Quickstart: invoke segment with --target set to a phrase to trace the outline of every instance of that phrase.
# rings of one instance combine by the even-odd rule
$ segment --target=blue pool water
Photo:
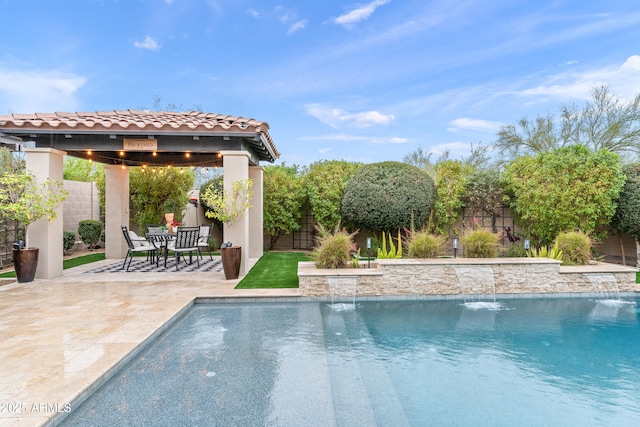
[[[640,426],[640,330],[637,305],[605,304],[588,299],[502,300],[502,309],[468,308],[459,301],[361,301],[355,310],[337,310],[324,303],[199,304],[65,419],[62,425],[73,426],[153,425],[158,426],[431,426]]]

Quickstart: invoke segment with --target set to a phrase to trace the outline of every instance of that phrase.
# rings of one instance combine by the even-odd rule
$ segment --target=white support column
[[[249,176],[253,182],[253,197],[251,203],[251,207],[249,210],[249,233],[250,237],[248,258],[259,258],[263,255],[264,245],[263,209],[263,168],[259,166],[249,166]]]
[[[250,153],[243,151],[220,151],[223,158],[223,187],[225,192],[231,191],[233,182],[243,180],[249,178],[249,163]],[[233,242],[233,246],[242,246],[241,257],[240,275],[247,275],[249,262],[247,262],[250,250],[249,217],[247,213],[233,225],[224,224],[224,240]]]
[[[129,170],[116,165],[105,165],[105,194],[105,257],[108,259],[123,259],[126,255],[128,248],[120,227],[125,226],[129,227]]]
[[[56,210],[56,219],[52,221],[44,218],[31,224],[28,229],[27,242],[29,247],[39,247],[39,258],[35,278],[46,279],[63,276],[63,208],[62,203]],[[24,150],[26,154],[26,169],[34,175],[38,184],[42,184],[48,179],[56,180],[63,183],[63,157],[66,152],[49,148],[33,148]]]

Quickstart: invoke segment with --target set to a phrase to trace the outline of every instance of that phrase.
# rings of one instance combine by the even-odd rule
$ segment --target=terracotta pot
[[[241,247],[230,247],[226,248],[221,248],[221,253],[223,268],[225,275],[225,279],[237,279],[239,276],[241,261]]]
[[[39,248],[28,248],[24,249],[13,249],[13,262],[18,282],[21,283],[30,282],[34,280],[38,262]]]

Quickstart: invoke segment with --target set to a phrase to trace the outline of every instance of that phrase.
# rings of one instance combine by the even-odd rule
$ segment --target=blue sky
[[[321,159],[343,159],[368,163],[386,160],[399,160],[419,147],[438,155],[447,149],[453,158],[468,155],[470,143],[492,145],[500,125],[557,111],[562,103],[582,104],[589,99],[592,87],[606,83],[618,97],[629,99],[640,92],[640,4],[634,0],[585,1],[449,0],[279,1],[261,0],[0,0],[0,114],[66,111],[94,111],[153,108],[155,96],[163,106],[256,118],[269,123],[271,136],[282,155],[278,163],[306,165]]]

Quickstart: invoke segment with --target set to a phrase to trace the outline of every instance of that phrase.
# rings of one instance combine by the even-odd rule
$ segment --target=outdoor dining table
[[[146,233],[145,237],[157,250],[157,255],[156,264],[159,265],[159,260],[161,252],[166,255],[167,250],[167,246],[169,242],[175,239],[176,235],[174,234],[170,234],[167,232],[162,232],[158,233],[155,232],[151,233]]]

